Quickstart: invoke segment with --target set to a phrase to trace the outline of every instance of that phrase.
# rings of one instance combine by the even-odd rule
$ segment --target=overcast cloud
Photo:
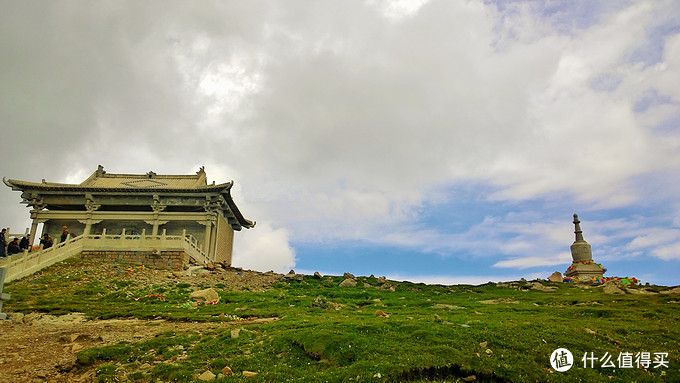
[[[234,263],[262,270],[286,271],[297,264],[295,244],[324,244],[347,241],[413,249],[445,257],[490,257],[495,270],[507,270],[512,277],[525,267],[569,264],[568,246],[573,239],[570,215],[551,215],[547,207],[563,204],[593,213],[589,242],[600,244],[601,258],[615,254],[665,260],[680,260],[680,175],[680,9],[675,1],[565,2],[400,1],[245,1],[239,2],[129,1],[0,1],[0,121],[3,130],[2,177],[80,183],[101,163],[108,172],[190,174],[205,164],[210,182],[237,181],[233,196],[245,216],[258,222],[257,228],[238,235]],[[423,219],[455,205],[464,188],[474,204],[505,207],[451,231]],[[2,226],[25,228],[28,214],[17,193],[1,189]],[[630,217],[628,209],[648,209],[650,213]],[[508,212],[508,206],[521,206],[521,212]]]

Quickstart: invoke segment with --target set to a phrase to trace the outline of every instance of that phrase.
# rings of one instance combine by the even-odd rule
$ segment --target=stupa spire
[[[580,222],[578,218],[578,214],[574,213],[576,214],[573,214],[574,220],[573,222],[575,226],[575,242],[584,242],[582,231],[580,226]]]

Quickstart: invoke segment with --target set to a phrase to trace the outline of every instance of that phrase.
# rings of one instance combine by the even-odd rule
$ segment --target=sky
[[[592,246],[594,260],[607,268],[606,276],[635,277],[647,283],[680,285],[680,51],[680,7],[676,1],[480,1],[408,0],[324,1],[16,1],[0,0],[0,127],[4,139],[0,153],[0,176],[16,180],[80,183],[101,165],[110,173],[193,174],[204,165],[210,183],[234,180],[233,197],[245,217],[258,223],[254,229],[236,232],[233,265],[262,271],[370,275],[420,282],[448,284],[544,278],[571,265],[570,245],[574,242],[573,214],[578,212],[585,238]],[[30,225],[28,208],[21,204],[20,193],[0,185],[0,225],[20,234]]]

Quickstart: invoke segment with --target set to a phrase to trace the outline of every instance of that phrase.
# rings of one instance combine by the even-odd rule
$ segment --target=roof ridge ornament
[[[158,175],[155,172],[151,171],[150,171],[147,173],[145,174],[149,177],[147,178],[152,178]]]
[[[106,173],[102,165],[98,165],[98,167],[95,173],[95,177],[99,177]]]

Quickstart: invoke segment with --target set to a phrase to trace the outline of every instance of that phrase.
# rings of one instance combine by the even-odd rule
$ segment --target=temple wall
[[[70,220],[50,219],[44,223],[42,233],[40,234],[40,238],[37,238],[34,243],[39,243],[39,239],[41,239],[46,232],[52,237],[54,244],[59,243],[62,232],[62,227],[66,225],[69,231],[77,236],[83,234],[85,226],[76,220]]]
[[[98,234],[102,233],[104,228],[106,229],[106,233],[112,235],[121,234],[124,228],[127,234],[134,234],[141,235],[145,228],[147,236],[152,234],[153,225],[149,225],[142,221],[107,220],[105,220],[97,224],[92,225],[91,234]]]
[[[217,228],[215,259],[216,262],[220,262],[231,266],[232,260],[234,231],[227,221],[222,215],[218,215]]]
[[[183,270],[184,266],[189,263],[189,257],[184,251],[163,251],[158,254],[148,251],[83,251],[79,257],[87,259],[97,260],[127,264],[143,265],[147,267],[177,270]]]

